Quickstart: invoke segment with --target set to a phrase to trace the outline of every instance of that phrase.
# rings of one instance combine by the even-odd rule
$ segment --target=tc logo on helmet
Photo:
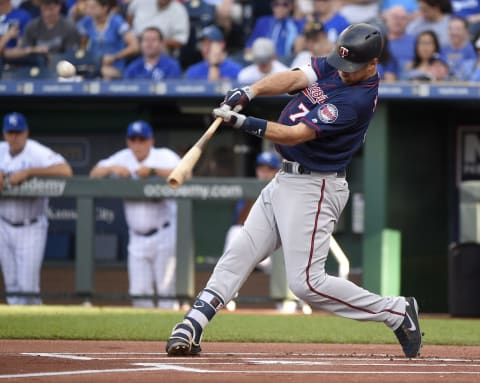
[[[340,57],[344,58],[348,57],[349,53],[349,50],[346,48],[342,46],[340,46],[338,50],[338,52],[340,56]]]

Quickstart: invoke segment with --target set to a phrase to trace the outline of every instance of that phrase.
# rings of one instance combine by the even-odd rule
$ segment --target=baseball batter
[[[222,106],[214,110],[214,115],[222,117],[226,123],[246,132],[274,142],[277,149],[284,159],[280,172],[264,189],[252,208],[242,231],[234,240],[219,261],[206,287],[198,296],[183,322],[176,325],[166,346],[168,355],[187,355],[201,353],[200,342],[203,330],[217,312],[243,284],[256,264],[282,245],[290,289],[296,296],[305,301],[313,308],[320,308],[351,319],[382,322],[394,331],[407,357],[417,357],[422,344],[422,335],[419,327],[417,303],[414,298],[394,297],[383,297],[370,292],[346,280],[325,274],[325,265],[332,231],[347,201],[349,193],[345,170],[353,155],[362,146],[377,103],[379,79],[377,73],[377,63],[383,44],[381,33],[373,26],[362,23],[352,25],[343,31],[331,53],[326,57],[313,57],[310,65],[268,77],[246,88],[229,90]],[[237,113],[255,96],[288,93],[297,93],[282,112],[278,122],[267,121]]]
[[[175,295],[176,247],[176,236],[177,206],[175,200],[165,199],[158,200],[124,200],[125,217],[129,230],[128,257],[129,292],[133,299],[133,305],[139,307],[153,307],[154,303],[152,299],[145,296],[153,296],[156,288],[157,295],[165,297],[171,297]],[[142,178],[154,176],[167,177],[180,160],[178,154],[167,148],[153,148],[154,142],[153,131],[150,125],[144,121],[134,121],[127,127],[127,148],[115,153],[110,157],[100,161],[91,171],[90,177],[109,177]],[[159,299],[157,307],[171,309],[178,308],[178,302],[173,299]]]
[[[48,198],[44,197],[22,198],[2,198],[0,200],[0,264],[2,269],[8,304],[40,304],[40,272],[47,238],[48,222],[46,214],[48,205]],[[10,113],[5,116],[3,122],[3,135],[5,141],[0,143],[0,190],[17,185],[31,177],[68,177],[72,175],[72,170],[63,157],[36,141],[29,139],[29,131],[25,117],[19,113]],[[34,294],[30,296],[26,295],[11,295],[15,293]]]

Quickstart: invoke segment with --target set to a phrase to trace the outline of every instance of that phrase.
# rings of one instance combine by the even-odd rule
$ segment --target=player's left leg
[[[46,243],[48,228],[48,222],[46,217],[41,217],[38,222],[26,226],[20,227],[15,229],[18,239],[15,250],[17,261],[18,282],[21,292],[34,293],[40,293],[40,286],[41,266],[43,261]],[[40,297],[22,297],[17,304],[42,304]]]
[[[169,355],[185,355],[200,354],[200,342],[204,329],[220,309],[233,298],[258,263],[273,252],[280,244],[276,224],[271,207],[271,197],[278,185],[273,180],[263,191],[253,206],[243,228],[233,239],[230,245],[218,262],[207,284],[206,288],[199,293],[192,307],[186,315],[184,321],[175,326],[166,346],[166,350]]]

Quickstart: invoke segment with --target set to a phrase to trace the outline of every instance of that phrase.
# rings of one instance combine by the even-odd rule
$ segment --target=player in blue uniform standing
[[[341,33],[335,47],[327,57],[313,57],[310,65],[268,77],[248,87],[229,90],[221,107],[214,110],[214,114],[223,118],[226,123],[246,132],[273,141],[284,159],[280,172],[264,189],[252,208],[243,228],[218,262],[204,290],[200,292],[183,322],[175,326],[166,346],[168,355],[193,355],[201,352],[200,343],[203,330],[221,307],[227,303],[240,288],[256,265],[278,247],[282,246],[290,289],[295,295],[309,304],[313,309],[320,308],[351,319],[382,322],[394,331],[407,357],[417,357],[422,345],[422,335],[419,327],[417,303],[413,297],[383,297],[365,290],[349,281],[325,274],[325,267],[331,233],[347,201],[349,193],[345,170],[353,155],[363,144],[367,129],[375,110],[378,94],[377,62],[384,41],[378,29],[368,24],[353,24]],[[277,123],[237,113],[255,96],[282,94],[287,92],[297,94],[284,109]]]

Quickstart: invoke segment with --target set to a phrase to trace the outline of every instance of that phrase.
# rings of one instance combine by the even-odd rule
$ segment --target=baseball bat
[[[192,172],[195,165],[199,159],[206,145],[222,122],[223,121],[221,117],[217,117],[193,146],[187,152],[182,158],[176,167],[175,167],[167,178],[168,187],[175,189],[182,185],[185,180],[191,177]]]

